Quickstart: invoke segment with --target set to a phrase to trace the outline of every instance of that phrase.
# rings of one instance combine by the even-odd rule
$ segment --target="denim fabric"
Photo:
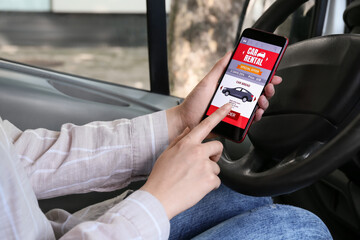
[[[223,185],[221,185],[218,189],[213,191],[207,195],[197,204],[191,208],[176,216],[170,221],[170,235],[169,239],[188,239],[197,235],[209,229],[226,220],[256,208],[263,206],[272,204],[272,199],[268,197],[254,197],[248,196],[238,193]]]
[[[265,197],[254,197],[243,195],[233,191],[222,184],[220,188],[210,193],[198,203],[198,204],[173,218],[170,222],[171,227],[169,239],[188,239],[192,238],[199,239],[252,239],[256,240],[267,239],[332,239],[330,234],[324,223],[316,216],[305,210],[290,206],[273,204],[271,198]]]

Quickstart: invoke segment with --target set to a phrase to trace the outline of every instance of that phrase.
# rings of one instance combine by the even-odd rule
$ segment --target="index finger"
[[[193,139],[198,142],[199,142],[203,141],[212,130],[221,120],[225,118],[230,111],[232,106],[229,102],[218,109],[208,117],[199,123],[186,137]]]
[[[271,81],[271,82],[273,85],[277,85],[281,83],[282,82],[282,78],[280,76],[274,75],[274,76]]]

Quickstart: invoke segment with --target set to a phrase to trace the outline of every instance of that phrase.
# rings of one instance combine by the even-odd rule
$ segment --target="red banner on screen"
[[[270,70],[272,69],[277,59],[279,54],[276,53],[251,46],[243,44],[240,44],[239,48],[237,50],[234,55],[233,59],[239,61],[259,67],[264,68]]]
[[[240,115],[240,113],[232,111],[228,114],[229,115],[222,120],[223,121],[241,128],[244,130],[249,119]],[[210,115],[218,109],[218,107],[211,105],[209,108],[208,112],[205,114]]]

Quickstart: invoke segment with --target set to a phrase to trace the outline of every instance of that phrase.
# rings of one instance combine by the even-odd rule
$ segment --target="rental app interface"
[[[206,114],[210,115],[220,107],[229,102],[232,104],[232,110],[223,120],[223,121],[238,127],[245,129],[248,122],[266,83],[277,60],[282,48],[278,46],[248,38],[242,37],[238,47],[235,52],[214,97]]]

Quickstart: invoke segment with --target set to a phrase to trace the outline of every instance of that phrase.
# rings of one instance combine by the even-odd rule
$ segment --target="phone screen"
[[[223,105],[229,102],[232,104],[232,110],[222,121],[242,129],[245,129],[250,120],[258,100],[262,93],[264,88],[272,74],[272,71],[282,51],[282,47],[243,36],[240,39],[239,43],[221,80],[214,96],[206,113],[206,115],[210,115]]]

